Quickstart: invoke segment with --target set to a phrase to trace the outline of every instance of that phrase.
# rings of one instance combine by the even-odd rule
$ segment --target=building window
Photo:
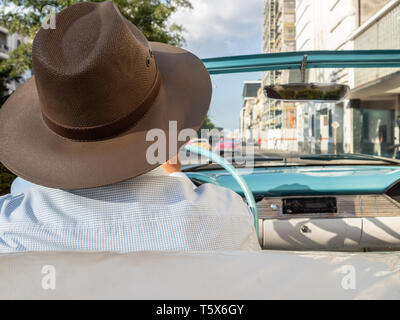
[[[297,127],[297,113],[295,105],[291,104],[286,104],[285,108],[286,110],[286,128],[289,129],[296,129]]]
[[[8,52],[7,39],[7,34],[2,32],[0,32],[0,52]]]
[[[370,18],[380,10],[387,4],[391,1],[389,0],[358,0],[359,8],[359,24],[361,25],[363,24]]]
[[[313,114],[311,120],[311,125],[312,137],[315,137],[315,117]]]
[[[363,140],[369,140],[369,114],[366,112],[363,113],[362,131],[362,136]]]

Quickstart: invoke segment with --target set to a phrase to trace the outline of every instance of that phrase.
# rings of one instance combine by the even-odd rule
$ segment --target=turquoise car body
[[[394,68],[400,66],[400,50],[358,50],[356,51],[318,51],[273,53],[238,56],[211,58],[202,60],[210,74],[223,74],[262,71],[285,70],[301,69],[304,57],[307,57],[306,69],[319,68]]]
[[[303,196],[322,195],[338,195],[381,194],[400,179],[400,167],[392,166],[364,166],[299,166],[266,168],[244,169],[237,169],[248,184],[254,195],[258,196],[261,195],[269,197],[296,196],[299,195]],[[243,195],[242,191],[233,177],[224,170],[209,170],[211,171],[191,172],[186,173],[191,178],[206,183],[213,183],[231,189],[236,192]]]

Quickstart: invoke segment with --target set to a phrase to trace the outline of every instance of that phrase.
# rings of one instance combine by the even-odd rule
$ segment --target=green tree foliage
[[[169,24],[169,18],[181,7],[192,8],[191,4],[189,0],[113,0],[120,10],[123,15],[140,29],[150,41],[156,41],[176,45],[181,45],[185,41],[182,35],[183,27],[176,24]],[[43,20],[49,13],[46,7],[51,6],[58,12],[65,8],[77,3],[87,2],[80,0],[1,0],[0,4],[9,4],[0,10],[0,24],[8,28],[11,33],[16,33],[33,37],[39,29]],[[103,0],[92,0],[92,2],[103,2]]]
[[[214,124],[210,119],[209,116],[207,116],[201,127],[201,129],[206,129],[211,130],[215,128],[216,128]]]
[[[198,137],[201,137],[202,133],[202,130],[208,129],[206,130],[211,130],[215,128],[217,128],[216,127],[210,119],[210,118],[211,117],[207,116],[197,133]]]
[[[10,192],[10,186],[12,182],[16,177],[15,175],[14,175],[10,172],[0,163],[0,196],[6,194]]]
[[[10,95],[9,85],[14,81],[19,82],[22,76],[26,70],[32,69],[32,59],[31,55],[32,47],[31,43],[25,43],[27,44],[22,44],[12,52],[10,54],[9,59],[0,61],[0,108]]]
[[[8,86],[13,80],[18,81],[20,77],[13,77],[10,75],[14,72],[13,71],[12,67],[8,64],[4,63],[4,61],[0,61],[0,108],[8,98],[10,94],[10,91]]]

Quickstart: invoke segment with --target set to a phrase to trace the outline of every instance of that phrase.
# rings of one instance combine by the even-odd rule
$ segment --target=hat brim
[[[43,186],[62,189],[73,189],[92,188],[107,185],[126,180],[145,173],[157,167],[161,163],[149,163],[146,155],[150,146],[157,142],[163,145],[164,141],[147,141],[146,136],[150,129],[161,129],[165,136],[165,149],[167,157],[175,155],[178,149],[186,143],[189,137],[182,137],[180,142],[176,136],[169,137],[170,121],[176,121],[178,134],[184,129],[199,129],[207,114],[211,100],[212,88],[208,72],[200,59],[188,51],[165,44],[150,42],[160,73],[162,82],[160,91],[153,105],[141,120],[126,132],[114,138],[100,141],[81,142],[64,138],[56,134],[47,127],[42,119],[34,76],[19,87],[0,109],[0,160],[8,169],[24,179]]]

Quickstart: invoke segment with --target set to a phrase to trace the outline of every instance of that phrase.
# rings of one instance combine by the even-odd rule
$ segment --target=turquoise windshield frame
[[[307,69],[318,68],[393,68],[400,67],[400,50],[360,50],[356,51],[316,51],[298,52],[276,53],[223,57],[203,59],[203,62],[210,74],[221,74],[251,72],[264,71],[285,70],[300,69],[305,55],[307,56]]]

